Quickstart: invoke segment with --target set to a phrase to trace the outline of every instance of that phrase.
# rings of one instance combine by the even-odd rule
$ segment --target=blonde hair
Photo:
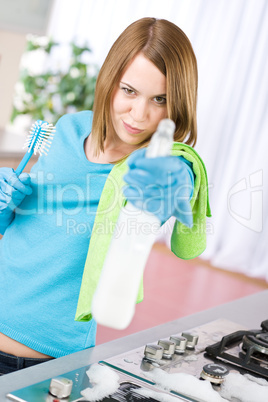
[[[167,116],[175,122],[176,128],[174,139],[178,142],[184,142],[189,145],[195,146],[197,135],[196,113],[198,76],[196,58],[189,39],[181,29],[174,24],[164,19],[142,18],[126,28],[112,46],[105,60],[99,73],[96,86],[93,111],[92,138],[91,143],[95,156],[104,150],[104,143],[109,127],[111,127],[110,108],[112,93],[129,63],[140,52],[147,58],[166,76],[167,94]],[[141,145],[144,146],[148,144],[149,140]]]

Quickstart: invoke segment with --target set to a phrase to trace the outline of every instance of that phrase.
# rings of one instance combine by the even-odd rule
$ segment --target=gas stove
[[[246,329],[235,323],[224,319],[219,319],[183,332],[172,334],[168,337],[156,340],[151,343],[99,362],[98,364],[108,367],[120,376],[120,386],[117,392],[104,399],[105,402],[112,401],[122,402],[129,401],[133,402],[138,401],[154,402],[156,400],[160,400],[157,395],[152,393],[148,396],[143,396],[136,392],[140,388],[155,392],[159,394],[164,393],[180,401],[202,402],[207,400],[177,389],[163,390],[151,375],[157,369],[169,374],[184,373],[192,376],[199,380],[207,380],[212,384],[212,388],[220,395],[220,390],[230,373],[249,374],[258,381],[268,380],[268,320],[261,322],[261,329],[253,330]],[[7,395],[10,400],[23,402],[86,401],[86,399],[81,398],[81,390],[94,386],[90,381],[86,373],[90,366],[85,367],[65,374],[58,378],[45,381],[13,392]]]

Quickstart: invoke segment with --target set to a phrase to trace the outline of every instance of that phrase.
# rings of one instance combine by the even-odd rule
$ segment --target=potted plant
[[[73,42],[68,44],[67,55],[63,56],[64,62],[64,67],[58,66],[63,63],[59,58],[61,45],[46,37],[29,36],[27,42],[27,47],[22,59],[22,65],[19,80],[15,88],[14,104],[10,122],[14,123],[18,116],[27,116],[29,125],[34,121],[39,119],[44,120],[54,124],[63,114],[83,110],[92,109],[93,105],[95,86],[99,68],[87,60],[87,56],[91,53],[91,49],[87,45],[79,46]]]

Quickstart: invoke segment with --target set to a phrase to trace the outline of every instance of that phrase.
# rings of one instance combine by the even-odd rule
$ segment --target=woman
[[[94,103],[93,132],[96,132],[93,144],[94,153],[98,155],[99,149],[103,151],[103,144],[110,122],[110,101],[124,71],[133,58],[140,53],[156,67],[166,79],[166,105],[166,115],[176,123],[175,141],[185,142],[190,145],[195,145],[197,136],[196,119],[197,88],[198,80],[197,65],[195,56],[190,42],[186,35],[177,26],[166,20],[158,20],[151,18],[144,18],[130,25],[121,35],[114,44],[109,52],[98,77]],[[146,140],[138,146],[149,144]]]
[[[177,26],[167,21],[150,18],[144,18],[130,25],[120,36],[112,47],[102,67],[97,81],[94,106],[94,114],[89,111],[63,116],[57,124],[55,137],[47,157],[39,159],[32,169],[30,176],[24,173],[17,178],[12,169],[0,168],[0,226],[3,236],[0,247],[1,268],[0,273],[0,373],[4,374],[12,371],[94,346],[97,323],[92,319],[87,322],[74,321],[79,292],[91,234],[101,194],[113,168],[131,154],[128,173],[124,180],[129,184],[124,191],[127,200],[156,214],[163,223],[172,215],[186,227],[192,225],[190,199],[193,193],[194,174],[191,161],[181,156],[164,157],[148,164],[143,151],[162,118],[169,117],[176,123],[175,141],[195,145],[196,139],[197,66],[195,56],[188,38]],[[151,204],[152,193],[151,188],[155,185],[165,190]],[[177,197],[177,189],[183,187],[183,197]]]

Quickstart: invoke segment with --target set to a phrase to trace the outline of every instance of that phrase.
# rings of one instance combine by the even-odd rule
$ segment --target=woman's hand
[[[132,154],[128,159],[129,170],[124,179],[128,185],[123,189],[124,194],[128,201],[132,203],[136,208],[146,210],[157,216],[162,223],[169,219],[172,216],[190,228],[193,224],[192,211],[190,202],[193,192],[194,175],[190,167],[185,161],[183,157],[174,156],[150,158],[146,158],[145,153],[147,149],[140,149]]]
[[[26,173],[22,173],[19,177],[17,176],[12,168],[0,168],[0,233],[3,234],[10,223],[13,219],[14,215],[13,210],[21,204],[26,195],[30,195],[32,192],[30,175]]]

